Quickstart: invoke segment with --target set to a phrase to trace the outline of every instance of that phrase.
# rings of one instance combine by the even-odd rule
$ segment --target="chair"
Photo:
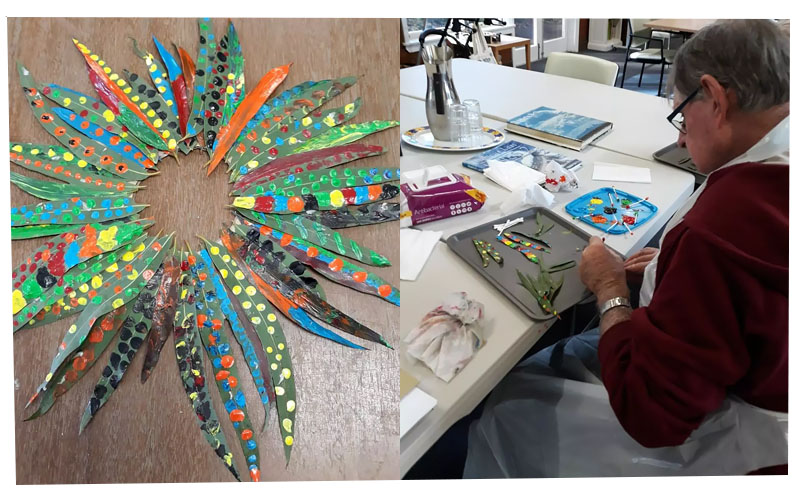
[[[580,54],[563,52],[555,52],[548,55],[544,71],[545,73],[580,79],[613,86],[615,84],[619,68],[618,64],[595,57]]]
[[[642,79],[645,65],[650,64],[660,64],[661,68],[658,91],[658,95],[661,95],[665,65],[672,65],[676,50],[664,49],[664,39],[652,37],[652,29],[646,28],[635,32],[632,20],[628,19],[628,26],[629,30],[626,51],[625,62],[623,66],[623,72],[619,88],[623,88],[624,84],[628,61],[642,63],[638,86],[641,87]],[[657,48],[650,48],[651,43],[657,45]]]

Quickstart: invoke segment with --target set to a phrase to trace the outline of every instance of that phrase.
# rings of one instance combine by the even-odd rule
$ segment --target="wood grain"
[[[77,432],[81,414],[110,352],[103,354],[96,366],[41,419],[23,423],[25,403],[43,378],[67,326],[64,320],[44,327],[21,331],[14,335],[16,471],[18,484],[149,482],[231,481],[230,475],[202,437],[180,381],[171,341],[164,349],[161,361],[146,384],[139,383],[143,355],[139,352],[115,394],[80,436]],[[368,351],[356,352],[299,330],[282,318],[294,363],[298,397],[296,437],[290,465],[285,467],[274,407],[267,430],[258,436],[263,480],[395,479],[399,477],[398,353],[371,343]],[[339,107],[361,95],[364,102],[356,121],[399,119],[397,56],[398,22],[388,19],[241,19],[234,20],[244,50],[246,81],[251,88],[270,68],[292,61],[291,73],[279,91],[304,81],[358,75],[360,82],[327,105]],[[71,42],[74,36],[103,57],[116,72],[125,68],[145,74],[145,64],[131,51],[131,36],[155,52],[149,37],[155,34],[165,46],[174,41],[196,57],[198,32],[195,19],[12,19],[8,20],[10,121],[10,139],[18,142],[56,143],[35,121],[21,92],[15,61],[23,62],[40,82],[58,83],[93,96],[82,58]],[[162,174],[145,181],[146,189],[135,196],[137,201],[151,204],[141,215],[158,220],[153,230],[176,231],[178,239],[197,244],[196,234],[215,239],[222,224],[232,219],[225,168],[220,168],[207,178],[202,167],[209,157],[197,151],[181,158],[180,166],[171,157],[159,163]],[[329,301],[384,335],[393,346],[399,344],[399,309],[375,297],[364,295],[322,279]],[[387,256],[397,265],[374,272],[399,286],[398,223],[346,229],[342,233]],[[385,147],[387,154],[362,160],[353,165],[396,166],[399,160],[399,132],[397,128],[370,137],[364,142]],[[260,429],[264,416],[251,378],[241,376],[254,428]],[[222,417],[224,431],[241,475],[247,477],[247,468],[231,424]],[[14,241],[11,253],[15,266],[40,244],[41,240]],[[37,201],[14,186],[10,195],[13,206]],[[217,413],[225,415],[218,393],[211,389]],[[220,37],[227,24],[222,20],[214,20],[214,32]],[[11,169],[39,179],[44,177],[11,164]],[[244,360],[238,345],[233,342],[236,360]]]

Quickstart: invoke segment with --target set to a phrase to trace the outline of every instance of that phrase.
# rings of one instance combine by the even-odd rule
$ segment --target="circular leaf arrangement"
[[[397,168],[350,168],[347,162],[384,153],[381,147],[353,143],[366,136],[398,125],[394,120],[347,124],[360,110],[361,100],[323,111],[320,107],[357,82],[351,77],[300,83],[271,98],[290,72],[289,65],[270,70],[247,92],[241,46],[233,23],[220,40],[214,36],[210,19],[200,19],[198,53],[195,61],[180,47],[177,58],[153,37],[158,57],[133,42],[133,50],[146,63],[147,75],[117,70],[78,39],[72,41],[84,59],[97,99],[53,83],[40,84],[22,64],[18,64],[20,83],[36,119],[59,144],[10,143],[12,162],[54,180],[39,180],[12,172],[11,182],[43,202],[11,209],[12,239],[47,238],[12,273],[13,331],[73,317],[47,373],[28,404],[38,405],[28,420],[40,417],[89,370],[108,347],[112,351],[80,419],[81,432],[113,394],[139,349],[146,351],[141,379],[144,384],[158,362],[163,346],[172,336],[181,380],[203,436],[236,479],[240,478],[206,384],[211,376],[240,442],[251,480],[258,481],[261,473],[258,446],[239,381],[244,374],[231,351],[232,342],[223,325],[227,322],[259,394],[267,417],[274,402],[287,464],[295,441],[296,390],[290,350],[277,313],[306,331],[354,349],[364,349],[328,328],[333,327],[347,334],[391,348],[382,336],[327,302],[325,292],[309,270],[342,285],[399,305],[399,290],[362,266],[390,266],[387,258],[341,235],[336,229],[398,220],[399,205],[388,201],[399,193]],[[209,154],[208,175],[224,162],[228,167],[236,217],[215,242],[204,240],[200,248],[177,248],[172,234],[151,236],[146,232],[153,222],[138,215],[146,206],[134,202],[136,192],[165,157],[192,153],[196,148]],[[213,373],[205,373],[204,356],[209,356]]]

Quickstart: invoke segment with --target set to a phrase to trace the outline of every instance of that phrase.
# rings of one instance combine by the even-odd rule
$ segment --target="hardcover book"
[[[571,113],[564,112],[542,106],[511,119],[505,127],[509,131],[579,151],[602,135],[609,131],[613,127],[612,123]]]

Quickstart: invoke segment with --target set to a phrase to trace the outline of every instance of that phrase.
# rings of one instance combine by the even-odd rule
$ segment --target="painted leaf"
[[[136,103],[146,103],[148,107],[146,114],[149,119],[153,120],[153,124],[169,131],[172,136],[180,138],[182,135],[179,125],[180,121],[175,106],[172,95],[167,96],[160,93],[150,85],[147,79],[136,73],[131,73],[124,70],[124,75],[128,80],[133,90],[131,100],[136,99]],[[164,80],[157,84],[157,88],[170,87],[169,81]],[[148,57],[152,57],[151,53]]]
[[[67,231],[74,231],[79,229],[84,224],[79,224],[67,226],[59,225],[43,224],[45,225],[35,225],[11,228],[11,240],[22,240],[57,235]]]
[[[160,353],[167,340],[172,333],[177,301],[177,282],[180,272],[180,264],[173,254],[168,254],[162,263],[163,270],[162,278],[155,296],[155,310],[152,320],[152,326],[146,339],[147,348],[141,374],[141,382],[144,383],[150,376],[160,357]]]
[[[27,193],[38,198],[51,201],[65,198],[76,197],[92,197],[96,196],[107,197],[119,196],[119,192],[112,190],[100,190],[90,186],[78,184],[67,184],[59,182],[46,181],[25,176],[12,171],[10,175],[11,182]],[[128,196],[134,191],[138,190],[138,186],[122,191]]]
[[[241,297],[244,290],[241,286],[249,287],[241,270],[237,269],[231,257],[219,246],[206,241],[206,248],[199,253],[210,269],[212,261],[220,275],[244,310],[248,320],[254,327],[269,362],[269,375],[275,391],[277,412],[280,423],[280,428],[286,461],[288,465],[294,440],[294,426],[296,411],[296,391],[291,358],[283,331],[277,318],[265,297],[255,289],[252,295],[244,291],[246,297]],[[237,271],[242,278],[236,278]],[[226,255],[228,263],[223,259]]]
[[[188,255],[182,252],[179,257],[181,270],[178,280],[178,300],[174,324],[175,353],[183,386],[196,417],[196,422],[200,428],[205,439],[235,478],[240,481],[239,474],[233,461],[233,455],[228,446],[207,387],[203,364],[203,349],[197,329],[195,309],[194,281],[189,270]]]
[[[360,109],[362,101],[359,97],[353,102],[341,107],[328,110],[316,110],[307,116],[293,120],[284,120],[270,133],[262,137],[261,141],[263,146],[261,152],[248,161],[246,165],[249,170],[265,165],[278,158],[290,155],[296,151],[304,144],[327,133],[335,127],[354,117]],[[235,171],[236,175],[241,175],[240,171]]]
[[[58,225],[69,225],[79,222],[101,222],[118,219],[136,214],[149,205],[134,204],[132,198],[127,196],[113,196],[104,198],[90,197],[77,197],[43,202],[38,204],[11,208],[11,225],[14,227],[39,224],[43,222]]]
[[[120,271],[120,277],[109,283],[108,287],[98,287],[99,292],[94,296],[77,318],[70,326],[52,363],[44,382],[39,386],[39,392],[43,391],[52,384],[54,374],[71,354],[83,343],[97,318],[120,307],[136,298],[145,285],[147,280],[143,279],[143,272],[159,266],[164,255],[163,246],[171,238],[171,234],[158,240],[154,238],[148,248],[131,260],[129,264],[124,265],[124,273]],[[111,265],[121,266],[122,262]]]
[[[369,186],[399,180],[399,168],[363,167],[359,168],[349,167],[338,167],[315,172],[292,173],[275,178],[272,182],[249,187],[240,196],[259,196],[269,192],[279,195],[294,196],[309,194],[321,191],[329,191],[346,187]]]
[[[379,146],[353,144],[293,155],[275,160],[268,165],[259,167],[240,177],[234,184],[235,192],[243,190],[250,186],[258,185],[270,182],[281,176],[297,173],[329,168],[363,158],[383,154],[384,149]]]
[[[227,37],[223,35],[218,44],[212,36],[207,45],[207,49],[205,69],[207,77],[203,102],[205,118],[204,125],[204,142],[207,153],[211,156],[215,145],[216,138],[221,126],[222,110],[224,108],[227,97],[225,90],[226,85],[225,78],[229,71],[229,66],[227,44]]]
[[[121,192],[136,188],[138,181],[127,181],[110,172],[98,168],[82,159],[78,158],[64,147],[52,145],[43,145],[27,143],[11,143],[10,150],[10,158],[12,162],[25,168],[43,175],[72,184],[78,184],[95,189],[99,191],[113,190]]]
[[[247,460],[250,477],[255,482],[260,480],[260,467],[258,447],[248,413],[244,394],[239,386],[239,373],[229,340],[223,326],[224,318],[213,286],[208,279],[205,262],[199,261],[190,253],[188,258],[195,285],[196,322],[199,336],[210,358],[219,394],[238,437],[243,453]]]
[[[83,118],[87,119],[93,124],[101,126],[110,133],[118,136],[140,151],[146,154],[154,163],[160,159],[157,149],[146,145],[133,134],[128,133],[127,128],[118,121],[117,115],[101,102],[77,91],[51,83],[46,83],[41,90],[42,94],[52,101],[79,114]]]
[[[375,121],[342,126],[331,130],[322,135],[310,140],[294,150],[294,153],[298,153],[351,143],[369,135],[391,128],[398,126],[400,122],[394,121]]]
[[[272,110],[267,111],[263,118],[256,127],[251,127],[251,131],[258,131],[251,137],[249,131],[244,140],[234,148],[241,156],[232,158],[231,167],[245,167],[253,157],[261,152],[266,145],[262,142],[263,138],[282,126],[301,119],[331,99],[337,96],[356,83],[356,77],[346,77],[334,80],[323,80],[315,83],[306,90],[280,105],[273,106]]]
[[[203,263],[206,274],[206,294],[210,293],[213,285],[213,292],[219,303],[220,310],[227,321],[244,354],[247,364],[265,410],[263,432],[269,419],[269,406],[270,400],[275,400],[275,395],[270,382],[268,369],[268,365],[265,348],[255,349],[256,344],[260,345],[261,341],[255,329],[257,325],[253,325],[249,320],[244,320],[239,318],[247,318],[240,304],[231,301],[225,286],[215,268],[208,252],[204,248],[198,255]],[[248,457],[248,463],[252,459]]]
[[[213,49],[208,45],[213,42],[214,36],[211,30],[211,20],[208,18],[198,19],[199,38],[198,51],[193,88],[192,104],[190,116],[190,119],[196,133],[203,132],[205,121],[205,92],[211,69],[209,62],[210,51]],[[203,138],[203,134],[201,134],[201,143]]]
[[[304,217],[312,221],[323,225],[332,229],[337,229],[395,221],[399,220],[400,208],[400,203],[383,202],[366,205],[350,206],[343,207],[337,210],[322,211],[309,213],[304,214]],[[252,215],[259,213],[250,211]]]
[[[289,65],[284,65],[270,70],[259,80],[254,89],[250,92],[239,102],[233,115],[228,122],[223,122],[215,141],[213,152],[208,168],[207,173],[211,173],[221,161],[247,123],[255,114],[259,107],[284,80],[289,72]]]
[[[92,418],[109,399],[124,376],[136,353],[141,346],[151,326],[155,303],[155,294],[161,282],[163,274],[163,266],[159,266],[154,273],[151,268],[143,272],[142,276],[148,280],[134,302],[126,319],[120,328],[118,342],[114,347],[106,366],[103,370],[84,411],[80,424],[79,433],[86,427]]]
[[[265,241],[262,246],[257,236],[247,240],[238,235],[231,232],[224,232],[222,240],[228,249],[234,253],[259,277],[271,287],[305,311],[319,320],[347,333],[369,341],[379,343],[387,347],[392,348],[381,335],[341,311],[334,306],[310,292],[301,281],[296,278],[292,272],[281,263],[281,258],[284,254],[280,248],[275,250],[271,241]]]
[[[298,215],[284,215],[262,214],[263,224],[287,234],[286,239],[291,240],[291,236],[298,237],[313,244],[370,265],[377,266],[387,266],[391,265],[390,261],[385,257],[371,249],[361,247],[354,241],[329,228]]]
[[[232,22],[229,22],[227,39],[228,37],[229,59],[231,62],[231,68],[228,74],[228,79],[226,89],[226,93],[229,97],[226,101],[223,111],[222,122],[227,123],[233,115],[238,105],[246,93],[245,87],[244,60],[242,53],[242,48],[239,40],[238,35]]]
[[[250,223],[253,228],[258,230],[260,237],[270,239],[274,244],[282,247],[301,262],[309,266],[327,278],[340,284],[362,292],[377,296],[395,305],[400,306],[400,291],[378,276],[348,261],[338,258],[335,254],[301,239],[266,226]],[[248,238],[252,236],[248,232]]]
[[[41,246],[19,266],[12,273],[12,313],[16,314],[24,309],[28,301],[37,298],[46,290],[57,284],[63,274],[77,264],[102,253],[113,250],[141,235],[145,220],[130,223],[119,223],[106,226],[96,223],[85,224],[77,233],[64,233],[51,239]]]
[[[107,347],[113,340],[117,331],[124,321],[128,313],[127,307],[123,305],[99,318],[92,327],[87,337],[76,352],[72,353],[67,360],[55,373],[52,379],[53,383],[41,393],[37,392],[28,403],[28,405],[35,401],[39,403],[36,411],[24,420],[32,420],[42,416],[52,407],[56,399],[64,394],[88,372]]]
[[[128,167],[128,163],[107,148],[101,143],[77,133],[67,122],[58,116],[55,112],[45,101],[39,90],[39,86],[27,69],[18,63],[20,79],[24,91],[34,114],[41,125],[62,144],[68,148],[74,156],[80,157],[85,161],[108,172],[114,173],[124,179],[137,180],[145,179],[147,175],[140,174]]]
[[[276,194],[269,191],[260,196],[248,196],[236,197],[233,202],[234,207],[249,209],[264,213],[279,214],[295,214],[300,212],[332,210],[347,206],[363,205],[391,199],[398,195],[400,191],[397,184],[378,184],[366,186],[345,187],[328,191],[321,190],[308,194],[292,195],[294,196]]]
[[[47,313],[55,308],[54,314],[59,314],[63,307],[65,317],[69,309],[75,309],[70,314],[80,311],[82,307],[73,307],[73,297],[77,306],[84,306],[97,293],[96,289],[103,284],[111,281],[113,272],[117,269],[114,264],[124,258],[129,259],[144,250],[144,244],[146,237],[143,233],[134,240],[112,251],[100,254],[76,265],[59,277],[54,286],[42,292],[39,296],[30,301],[26,305],[14,318],[14,332],[26,325],[40,325],[45,323],[41,321]],[[71,306],[68,310],[66,307],[67,300]]]

